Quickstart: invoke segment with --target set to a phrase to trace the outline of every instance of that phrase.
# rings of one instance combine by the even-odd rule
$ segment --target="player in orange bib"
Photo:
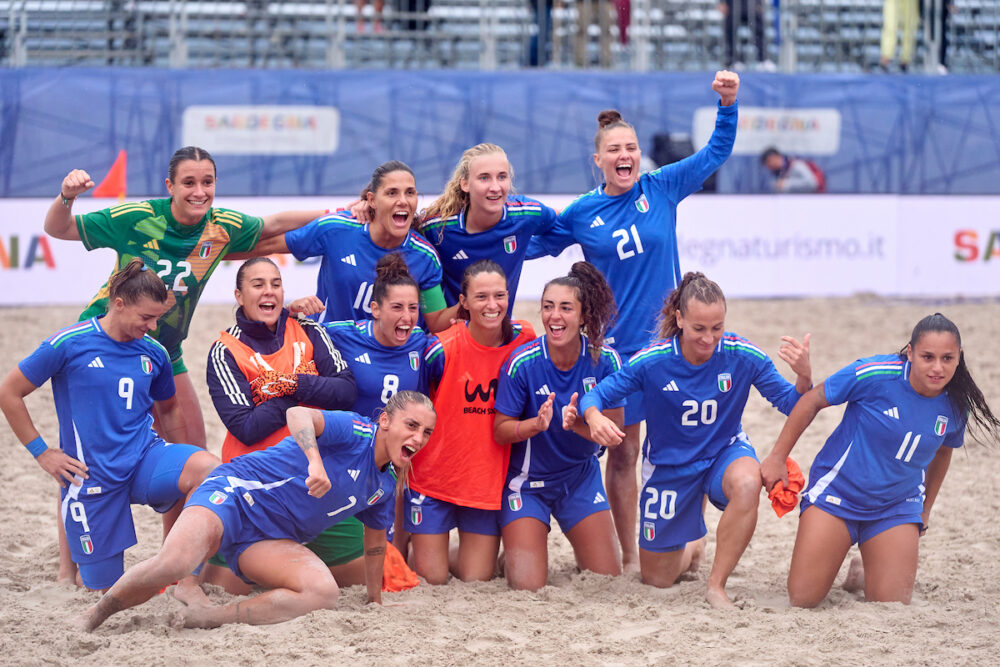
[[[432,394],[439,425],[424,450],[413,459],[405,501],[405,529],[412,534],[413,568],[432,585],[446,583],[450,569],[463,581],[488,580],[493,575],[500,542],[499,510],[511,445],[497,443],[493,436],[495,399],[500,368],[512,350],[536,337],[529,322],[512,322],[507,314],[508,299],[507,282],[502,268],[491,260],[481,260],[467,267],[461,285],[459,317],[464,319],[438,335],[440,341],[425,352],[425,362],[440,370],[440,380]],[[460,534],[457,561],[449,568],[449,531],[457,526]]]

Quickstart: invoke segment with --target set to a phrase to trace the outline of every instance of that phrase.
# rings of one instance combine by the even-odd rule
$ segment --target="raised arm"
[[[66,176],[61,184],[60,193],[51,204],[44,222],[44,229],[46,233],[58,239],[67,240],[81,240],[71,211],[73,202],[78,196],[94,186],[94,182],[86,171],[75,169]]]
[[[326,494],[332,486],[326,473],[318,448],[316,437],[322,434],[325,424],[322,412],[318,410],[301,406],[295,406],[288,409],[286,414],[289,431],[307,458],[308,464],[307,469],[308,473],[305,482],[309,495],[318,498]]]
[[[38,388],[15,366],[0,384],[0,408],[17,438],[35,457],[41,467],[59,482],[60,486],[65,487],[67,482],[80,486],[82,482],[75,477],[88,478],[86,465],[57,448],[50,448],[44,443],[29,414],[24,398]]]
[[[802,395],[812,387],[810,352],[810,342],[811,334],[806,333],[801,343],[792,336],[782,336],[782,344],[779,348],[778,354],[796,374],[796,390]]]
[[[499,444],[505,444],[515,442],[521,442],[548,429],[553,413],[554,393],[550,393],[544,403],[540,406],[536,416],[524,420],[495,412],[494,440]]]
[[[789,415],[772,450],[761,462],[761,475],[765,489],[769,491],[779,479],[787,486],[788,476],[786,461],[798,440],[820,411],[830,405],[826,399],[822,382],[800,398]]]

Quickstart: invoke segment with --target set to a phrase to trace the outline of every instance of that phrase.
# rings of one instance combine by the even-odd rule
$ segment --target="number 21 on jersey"
[[[612,236],[617,239],[616,249],[620,260],[624,260],[644,252],[643,246],[635,225],[633,224],[627,229],[617,229],[613,231]]]

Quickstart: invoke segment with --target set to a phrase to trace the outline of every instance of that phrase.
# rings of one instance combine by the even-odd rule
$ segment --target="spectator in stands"
[[[531,5],[538,31],[532,37],[529,49],[529,66],[534,67],[545,66],[549,61],[550,55],[549,51],[551,43],[553,0],[531,0]]]
[[[812,161],[797,157],[784,155],[772,146],[761,155],[761,163],[773,174],[775,191],[779,193],[821,193],[826,191],[825,175],[822,169]]]
[[[373,31],[376,33],[383,33],[385,29],[383,21],[383,13],[385,4],[385,0],[373,0],[374,12]],[[357,33],[364,33],[366,28],[366,23],[363,12],[368,0],[355,0],[356,13]]]
[[[913,58],[916,41],[916,33],[919,21],[919,0],[884,0],[880,66],[883,70],[887,70],[890,62],[895,56],[898,30],[902,30],[899,60],[900,71],[906,72]]]
[[[603,68],[611,67],[611,26],[617,11],[615,3],[608,0],[577,0],[577,30],[575,44],[575,62],[578,67],[589,67],[591,63],[589,52],[589,28],[592,23],[596,23],[598,27],[599,58],[598,65]]]
[[[774,64],[767,57],[764,39],[765,15],[763,0],[724,0],[718,4],[718,9],[723,16],[725,21],[724,63],[727,68],[738,68],[745,64],[744,55],[739,43],[739,27],[748,26],[752,32],[756,54],[754,61],[769,65],[766,69],[774,70]]]

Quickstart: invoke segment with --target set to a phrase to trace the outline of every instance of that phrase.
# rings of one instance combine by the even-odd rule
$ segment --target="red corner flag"
[[[126,182],[127,156],[125,150],[121,150],[118,155],[103,181],[94,188],[92,195],[98,198],[117,198],[122,201],[126,196],[127,187]]]

